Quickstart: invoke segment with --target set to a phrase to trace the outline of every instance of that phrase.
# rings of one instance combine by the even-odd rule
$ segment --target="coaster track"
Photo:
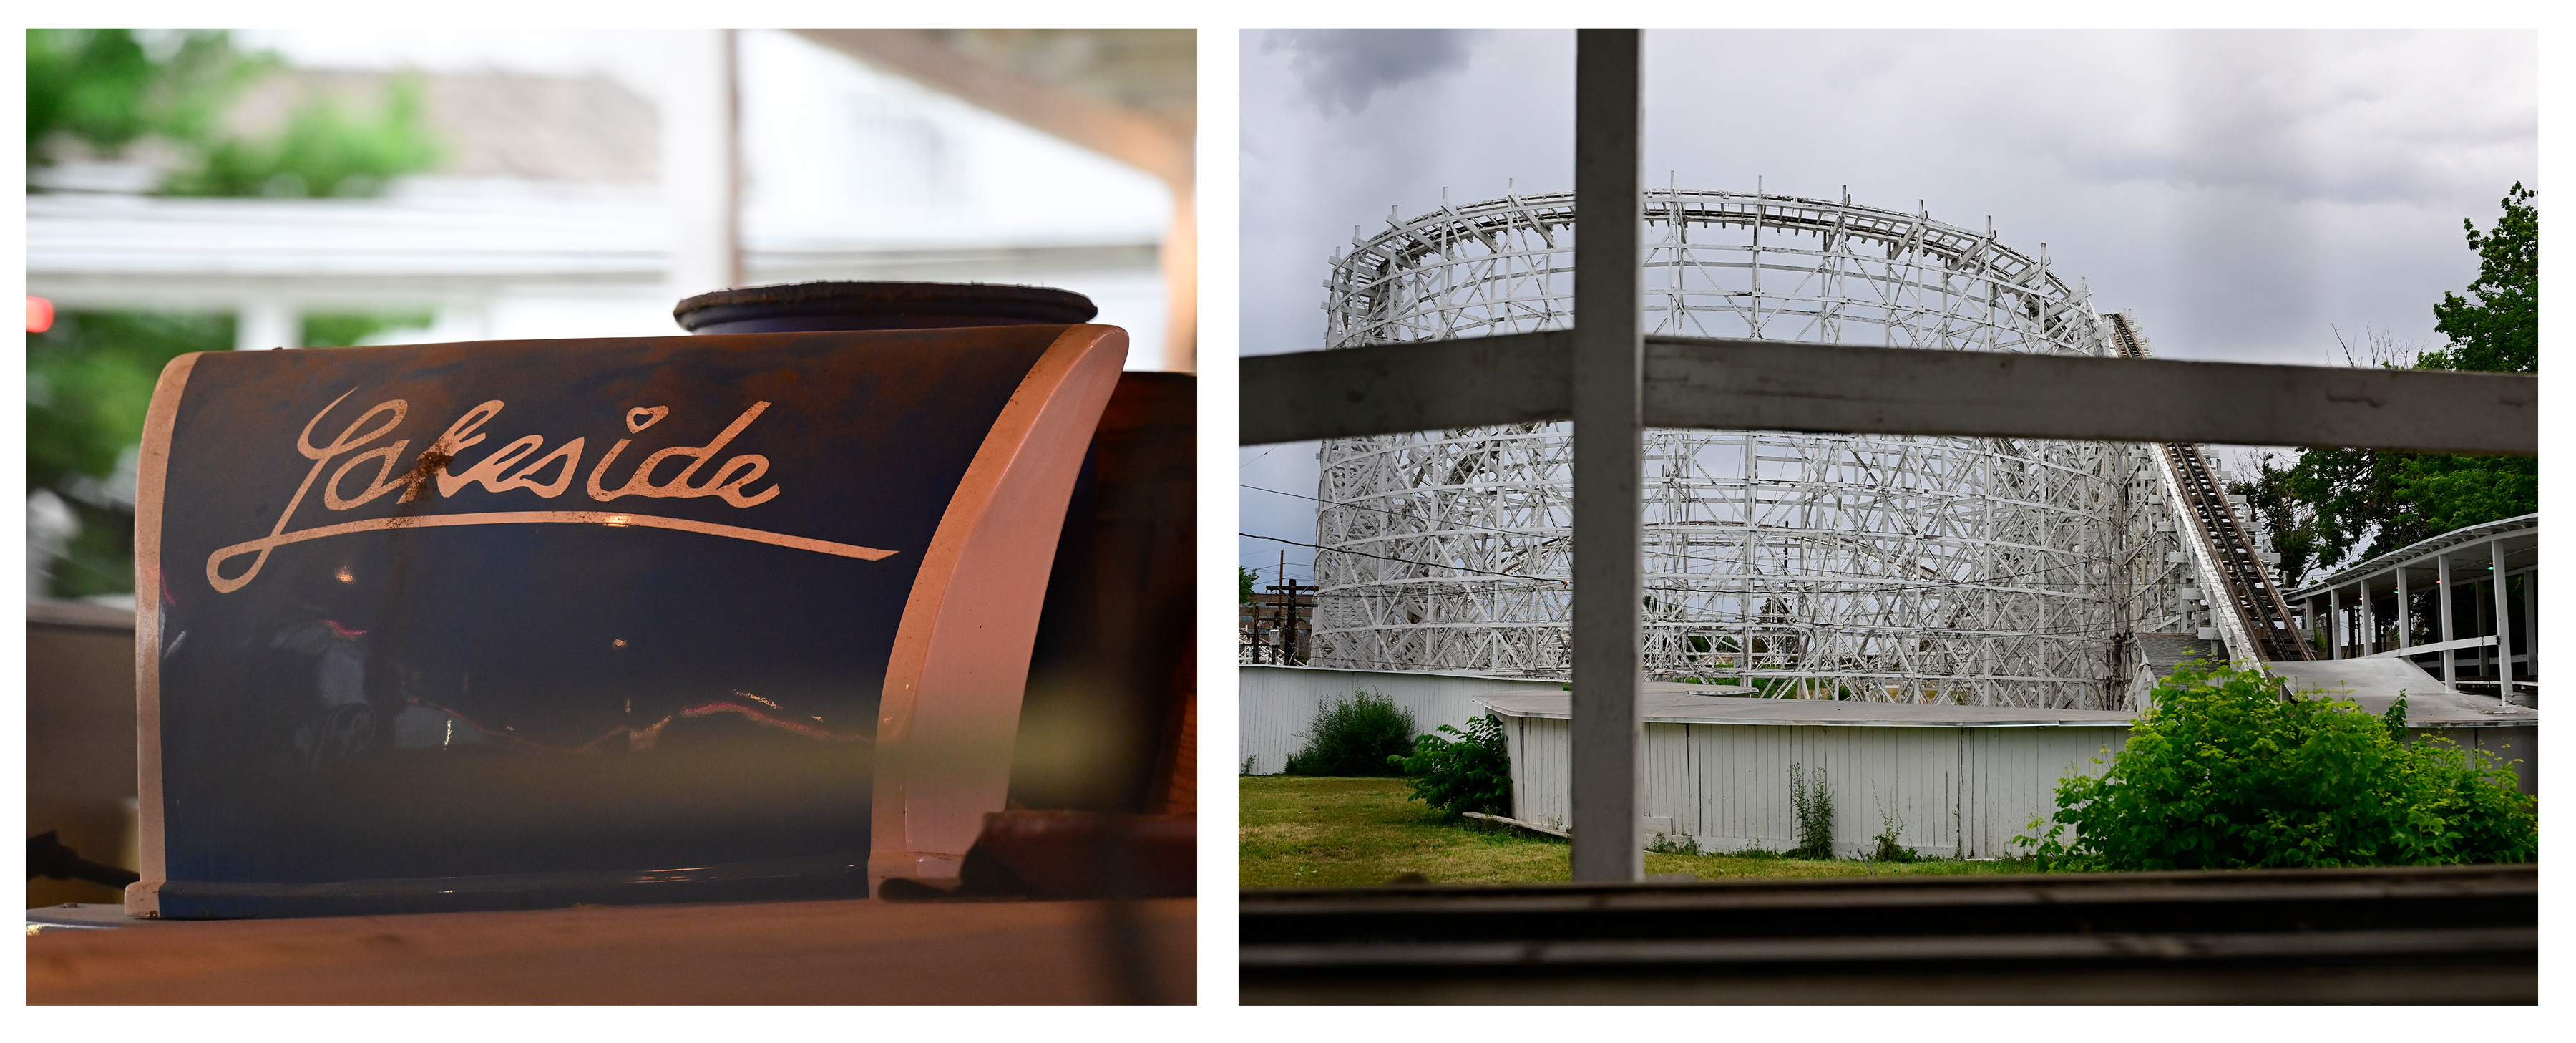
[[[2225,487],[2199,445],[2185,443],[2162,443],[2156,447],[2168,470],[2179,506],[2188,517],[2206,555],[2205,579],[2215,580],[2210,589],[2221,590],[2248,647],[2236,651],[2268,661],[2302,661],[2314,658],[2267,566],[2257,540],[2227,499]],[[2144,358],[2148,355],[2130,316],[2116,313],[2107,316],[2111,324],[2113,345],[2123,357]]]

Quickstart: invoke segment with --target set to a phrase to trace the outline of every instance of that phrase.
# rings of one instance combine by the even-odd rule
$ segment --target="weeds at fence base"
[[[1882,831],[1873,838],[1874,848],[1869,857],[1870,861],[1909,863],[1921,860],[1922,856],[1912,847],[1900,845],[1897,839],[1904,827],[1903,821],[1893,811],[1882,808]]]
[[[1438,811],[1407,799],[1407,784],[1400,779],[1257,776],[1240,778],[1239,881],[1243,887],[1296,886],[1378,886],[1404,873],[1418,873],[1435,884],[1534,883],[1570,880],[1569,841],[1502,823],[1464,818],[1444,824]],[[2030,872],[2028,860],[1973,861],[1930,856],[1912,864],[1873,864],[1848,859],[1806,860],[1786,851],[1751,849],[1697,854],[1644,852],[1645,871],[1650,877],[1713,880],[1981,874]],[[1702,842],[1686,834],[1668,834],[1664,844],[1677,848]]]
[[[1833,855],[1832,822],[1834,815],[1834,800],[1822,769],[1813,771],[1811,783],[1809,772],[1801,765],[1794,764],[1789,767],[1793,807],[1797,823],[1798,845],[1791,853],[1793,857],[1812,859],[1830,859]]]

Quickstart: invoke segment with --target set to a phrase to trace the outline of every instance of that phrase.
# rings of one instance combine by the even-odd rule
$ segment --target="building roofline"
[[[2452,547],[2516,531],[2537,528],[2539,512],[2464,527],[2390,551],[2337,571],[2324,578],[2289,592],[2285,596],[2292,599],[2305,598],[2403,564],[2413,559],[2427,556]]]

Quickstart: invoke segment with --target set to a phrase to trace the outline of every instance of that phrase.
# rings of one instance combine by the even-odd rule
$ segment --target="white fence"
[[[1286,759],[1300,749],[1317,711],[1337,698],[1347,698],[1360,691],[1383,697],[1412,714],[1419,732],[1432,733],[1443,723],[1463,730],[1470,720],[1486,712],[1475,696],[1499,692],[1562,691],[1562,682],[1499,680],[1481,675],[1374,671],[1246,664],[1239,666],[1240,744],[1237,756],[1238,767],[1249,760],[1248,774],[1277,774],[1285,770]]]
[[[1798,846],[1789,768],[1821,773],[1833,795],[1835,856],[1854,857],[1873,846],[1888,814],[1898,824],[1898,843],[1927,856],[1985,858],[2015,855],[2010,837],[2027,833],[2030,820],[2053,812],[2055,783],[2073,771],[2098,775],[2128,735],[2123,726],[1973,727],[1690,724],[1645,722],[1643,814],[1649,836],[1661,832],[1710,853],[1758,849],[1782,851]],[[1504,716],[1513,773],[1513,818],[1560,828],[1570,821],[1570,721],[1552,717]]]

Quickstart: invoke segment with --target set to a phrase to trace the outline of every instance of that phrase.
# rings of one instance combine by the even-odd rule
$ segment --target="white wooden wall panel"
[[[1570,722],[1560,718],[1505,717],[1506,732],[1513,738],[1513,818],[1562,829],[1571,820],[1570,791]]]
[[[2069,771],[2101,772],[2090,760],[2125,741],[2125,728],[2079,727],[1996,728],[1732,725],[1649,722],[1646,726],[1644,817],[1673,819],[1673,829],[1707,852],[1792,849],[1798,844],[1789,770],[1793,765],[1822,773],[1835,798],[1834,840],[1837,857],[1854,857],[1874,848],[1884,810],[1892,810],[1899,822],[1898,842],[1928,856],[1990,858],[2010,854],[2010,837],[2026,832],[2030,819],[2053,812],[2055,785]],[[1569,729],[1561,718],[1506,717],[1513,755],[1514,818],[1554,825],[1568,818]]]
[[[1369,671],[1243,664],[1239,666],[1239,730],[1238,769],[1247,757],[1251,762],[1250,774],[1276,774],[1285,770],[1285,761],[1301,747],[1317,711],[1334,700],[1363,690],[1386,698],[1412,714],[1419,732],[1433,734],[1442,723],[1462,729],[1483,710],[1475,696],[1507,691],[1561,691],[1561,683],[1500,680],[1469,675]]]

